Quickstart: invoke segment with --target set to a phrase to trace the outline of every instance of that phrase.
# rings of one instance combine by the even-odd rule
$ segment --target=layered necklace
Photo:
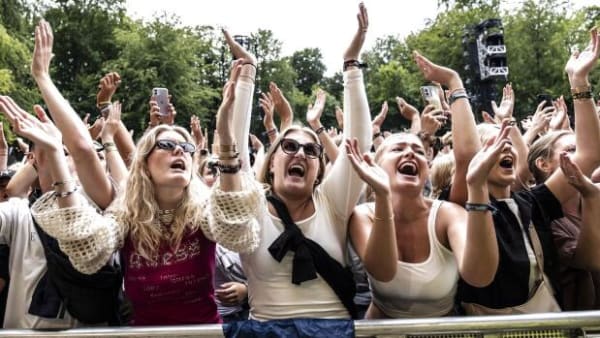
[[[165,210],[159,210],[158,213],[158,219],[160,223],[161,227],[166,227],[170,226],[173,222],[175,214],[176,209],[167,209]]]

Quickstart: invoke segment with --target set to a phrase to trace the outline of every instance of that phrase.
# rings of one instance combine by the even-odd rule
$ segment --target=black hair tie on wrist
[[[368,67],[367,63],[361,63],[360,61],[352,59],[353,60],[348,60],[344,61],[343,66],[343,71],[346,71],[348,67],[354,66],[362,69],[363,68],[368,68]]]

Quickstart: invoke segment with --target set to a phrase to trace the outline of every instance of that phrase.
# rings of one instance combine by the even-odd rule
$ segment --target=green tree
[[[298,76],[296,80],[296,87],[305,94],[310,94],[314,85],[320,83],[323,78],[326,68],[322,60],[322,56],[321,51],[317,48],[306,48],[302,50],[294,52],[289,59],[289,62]]]

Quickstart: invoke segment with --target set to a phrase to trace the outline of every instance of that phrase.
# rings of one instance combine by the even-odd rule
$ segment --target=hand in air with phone
[[[171,96],[166,88],[157,88],[152,89],[152,95],[149,103],[150,105],[150,126],[155,126],[160,124],[164,124],[173,125],[175,120],[176,112],[175,107],[170,103]]]

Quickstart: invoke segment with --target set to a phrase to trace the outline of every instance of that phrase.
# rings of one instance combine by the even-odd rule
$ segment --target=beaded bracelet
[[[578,100],[589,99],[593,98],[593,95],[591,89],[590,91],[586,91],[575,93],[572,94],[573,101],[574,100]]]
[[[322,125],[321,127],[316,129],[315,132],[318,135],[320,135],[325,129],[324,125],[323,127]]]
[[[235,174],[239,172],[241,168],[241,161],[238,161],[238,163],[234,165],[230,165],[222,164],[221,162],[217,162],[217,169],[218,167],[220,173],[225,174]]]
[[[495,212],[497,209],[495,207],[488,203],[489,204],[475,203],[470,203],[466,202],[465,207],[466,211],[478,211],[483,212],[490,211]]]
[[[62,198],[67,197],[74,193],[78,190],[78,187],[76,185],[73,190],[68,191],[64,192],[60,192],[54,191],[54,196],[58,198]]]

